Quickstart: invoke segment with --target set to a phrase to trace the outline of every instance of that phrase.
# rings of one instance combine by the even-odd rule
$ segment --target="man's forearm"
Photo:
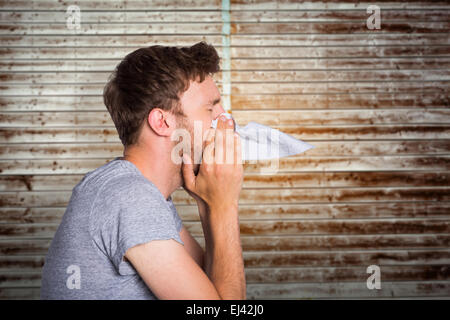
[[[200,215],[205,238],[205,245],[204,268],[206,273],[213,283],[222,299],[246,299],[246,287],[244,266],[240,236],[238,212],[237,206],[227,207],[205,208],[208,214]]]

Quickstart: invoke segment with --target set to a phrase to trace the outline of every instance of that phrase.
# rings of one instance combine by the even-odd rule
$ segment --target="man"
[[[242,251],[239,232],[238,199],[242,185],[243,171],[240,155],[240,140],[235,136],[225,134],[226,130],[233,130],[233,122],[219,120],[216,130],[208,130],[211,124],[224,110],[220,103],[220,94],[211,76],[219,70],[219,58],[213,46],[200,42],[193,46],[184,48],[156,46],[139,49],[126,56],[116,69],[104,90],[104,100],[124,147],[124,155],[86,174],[74,189],[66,211],[49,249],[43,269],[41,299],[246,299],[246,289]],[[205,251],[183,225],[172,202],[171,193],[181,186],[196,200],[205,239]],[[190,134],[190,148],[182,148],[183,164],[175,158],[181,155],[173,151],[178,142],[172,139],[176,130],[187,130]],[[200,150],[194,148],[194,133],[195,123],[202,125]],[[231,153],[234,162],[223,161]],[[201,164],[193,160],[200,154]]]

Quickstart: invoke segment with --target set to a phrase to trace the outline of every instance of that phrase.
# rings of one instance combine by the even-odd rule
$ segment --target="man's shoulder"
[[[118,174],[104,182],[100,191],[99,196],[113,196],[121,200],[131,200],[137,196],[141,197],[150,198],[159,198],[158,189],[144,177],[140,175],[135,174],[128,172]]]
[[[75,189],[83,193],[87,192],[91,193],[100,194],[106,189],[110,192],[125,190],[133,187],[146,185],[146,180],[137,170],[137,169],[128,164],[123,161],[118,161],[117,158],[85,174],[82,180],[76,185]]]
[[[124,161],[114,161],[103,166],[92,172],[86,181],[87,190],[95,190],[97,204],[104,206],[108,206],[112,204],[119,207],[123,205],[135,206],[149,201],[154,202],[163,202],[164,198],[158,188],[150,181],[146,178],[131,164]]]

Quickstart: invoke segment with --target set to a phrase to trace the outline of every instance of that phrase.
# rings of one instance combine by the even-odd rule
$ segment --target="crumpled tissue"
[[[239,135],[241,139],[242,160],[265,160],[276,159],[302,153],[314,147],[314,146],[280,131],[258,123],[251,120],[246,126],[240,127],[235,121],[235,130]],[[211,128],[217,128],[217,122],[222,114],[229,119],[233,119],[230,113],[221,113],[216,119],[212,121]]]

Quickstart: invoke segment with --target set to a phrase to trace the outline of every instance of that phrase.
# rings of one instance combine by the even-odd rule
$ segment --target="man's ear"
[[[175,125],[170,117],[170,113],[163,110],[159,108],[153,108],[149,113],[147,121],[150,127],[157,135],[164,136],[170,136],[175,127]]]

